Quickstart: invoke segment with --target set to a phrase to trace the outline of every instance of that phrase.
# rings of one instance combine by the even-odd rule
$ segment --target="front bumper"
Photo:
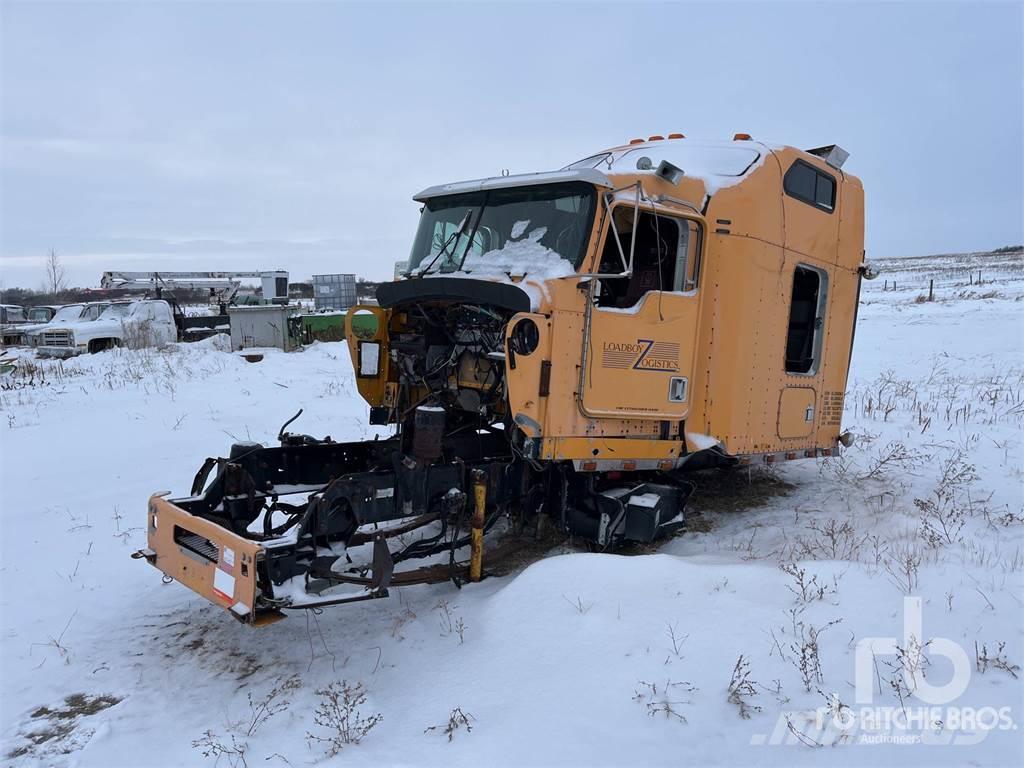
[[[235,534],[212,522],[194,516],[159,495],[149,499],[147,529],[148,551],[144,553],[145,559],[167,576],[179,582],[213,603],[229,611],[241,621],[257,624],[275,620],[281,616],[277,611],[257,611],[257,599],[260,594],[257,584],[257,561],[263,557],[263,548],[258,544]]]
[[[35,347],[36,351],[42,357],[67,358],[81,354],[83,354],[87,351],[87,347],[83,346],[49,346],[41,344]]]

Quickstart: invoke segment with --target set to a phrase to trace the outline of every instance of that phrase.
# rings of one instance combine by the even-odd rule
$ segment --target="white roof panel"
[[[413,199],[420,202],[436,197],[459,194],[491,189],[508,188],[576,181],[588,183],[601,187],[612,188],[610,181],[603,172],[590,168],[502,176],[444,184],[430,187],[415,195]]]

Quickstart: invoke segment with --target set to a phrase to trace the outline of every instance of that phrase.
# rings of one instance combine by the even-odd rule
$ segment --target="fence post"
[[[928,302],[929,300],[929,302],[933,301],[933,294],[934,280],[930,278]]]

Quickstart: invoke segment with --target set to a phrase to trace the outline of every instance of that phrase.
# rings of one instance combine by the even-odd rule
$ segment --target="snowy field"
[[[1019,254],[938,257],[886,262],[888,272],[864,287],[844,424],[857,438],[842,458],[700,476],[692,508],[701,512],[698,528],[665,543],[657,553],[611,556],[566,549],[517,573],[459,589],[450,584],[393,589],[391,598],[306,614],[254,631],[128,555],[143,546],[146,500],[152,491],[186,492],[201,461],[241,439],[272,443],[281,424],[301,407],[306,411],[293,430],[354,440],[372,435],[342,344],[322,344],[250,364],[209,341],[157,351],[111,351],[62,363],[33,361],[0,380],[2,761],[13,766],[342,765],[921,765],[1010,766],[1024,762],[1022,682],[1024,659],[1024,529],[1022,423],[1024,419],[1024,264]],[[340,727],[330,698],[345,683],[360,696]],[[935,302],[926,302],[929,280],[935,280]]]

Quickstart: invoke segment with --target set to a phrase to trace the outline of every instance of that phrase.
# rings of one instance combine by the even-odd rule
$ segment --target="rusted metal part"
[[[389,586],[406,586],[418,584],[428,584],[446,582],[454,575],[464,578],[468,575],[469,569],[467,564],[455,564],[454,566],[443,563],[408,571],[393,573],[389,582]],[[336,584],[350,584],[364,586],[372,588],[377,577],[373,575],[369,576],[361,576],[353,574],[333,574],[330,580]]]
[[[402,525],[378,531],[356,532],[349,541],[348,547],[353,547],[365,544],[374,540],[379,536],[390,538],[404,534],[439,520],[439,516],[435,514],[425,514],[417,517]]]
[[[376,592],[369,592],[364,594],[312,602],[295,605],[283,606],[284,610],[307,610],[342,604],[358,602],[388,597],[389,594],[387,590]]]
[[[376,591],[385,591],[391,582],[394,574],[394,563],[384,536],[379,534],[374,539],[372,566],[372,575],[371,590]]]
[[[200,495],[205,487],[211,471],[217,465],[217,459],[213,457],[207,457],[203,464],[195,476],[192,484],[190,492],[192,496],[196,496]]]
[[[479,582],[482,577],[483,539],[484,530],[487,486],[485,474],[482,470],[472,470],[475,506],[471,520],[471,552],[469,578],[470,582]]]

